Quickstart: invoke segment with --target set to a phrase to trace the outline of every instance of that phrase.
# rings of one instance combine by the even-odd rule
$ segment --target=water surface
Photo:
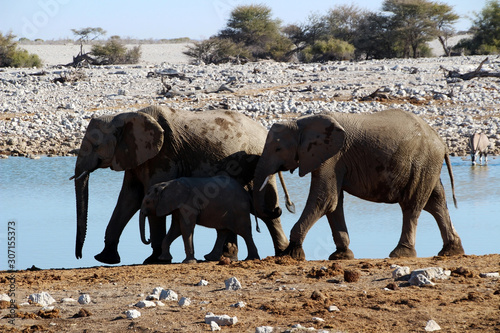
[[[76,230],[76,207],[73,181],[68,180],[74,170],[75,157],[43,157],[37,160],[11,157],[0,161],[0,263],[0,270],[7,269],[7,231],[9,221],[16,222],[16,269],[25,269],[34,265],[40,268],[63,268],[86,267],[101,265],[92,257],[103,249],[105,229],[116,203],[124,173],[103,169],[95,171],[90,178],[88,228],[82,259],[76,260],[74,253]],[[460,236],[466,253],[479,255],[500,252],[500,158],[491,158],[488,166],[471,166],[469,161],[455,156],[452,160],[458,206],[457,210],[452,204],[450,183],[445,166],[441,175],[448,197],[448,205],[452,221]],[[402,225],[402,217],[399,205],[371,203],[346,194],[345,201],[345,216],[351,240],[351,248],[356,258],[385,258],[396,245],[400,236]],[[308,260],[325,260],[335,249],[327,219],[323,217],[310,229],[303,246]],[[137,213],[124,230],[119,246],[122,264],[138,264],[151,254],[150,247],[140,243]],[[417,230],[416,250],[419,257],[429,257],[437,254],[443,245],[437,225],[429,213],[422,212]],[[285,178],[288,189],[297,209],[297,214],[293,215],[283,208],[282,223],[287,236],[302,212],[309,190],[309,175],[299,179],[298,174],[285,173]],[[196,226],[194,237],[196,258],[200,259],[212,249],[215,239],[215,230]],[[264,222],[260,222],[261,233],[254,232],[254,239],[262,258],[275,254],[271,239]],[[185,258],[182,239],[178,238],[171,246],[174,262],[181,262]],[[239,238],[240,258],[245,258],[247,253],[243,240]]]

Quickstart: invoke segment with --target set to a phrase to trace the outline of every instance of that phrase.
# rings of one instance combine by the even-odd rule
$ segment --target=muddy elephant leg
[[[342,191],[339,196],[336,209],[333,212],[326,214],[327,218],[329,222],[332,233],[333,238],[336,246],[336,251],[330,255],[329,260],[335,260],[354,259],[353,252],[349,248],[350,241],[344,215],[343,206],[344,193]]]
[[[232,232],[228,230],[221,230],[217,229],[217,238],[212,251],[204,256],[205,260],[210,261],[219,261],[222,256],[230,258],[232,260],[236,261],[238,253],[237,240],[237,235]]]
[[[162,243],[166,233],[166,217],[164,216],[162,217],[150,216],[148,217],[150,229],[151,246],[153,251],[149,257],[144,260],[143,264],[156,264],[169,263],[159,259],[162,253]]]
[[[120,257],[118,251],[118,247],[119,239],[124,229],[128,222],[140,208],[143,196],[143,191],[141,186],[134,186],[131,180],[131,176],[126,173],[120,194],[116,206],[106,229],[104,242],[105,246],[101,253],[95,255],[95,259],[103,263],[110,264],[116,264],[120,262]]]
[[[197,261],[194,255],[194,249],[193,236],[196,223],[198,215],[192,214],[188,218],[185,214],[180,220],[180,229],[183,239],[186,257],[182,262],[185,263],[196,263]]]
[[[178,219],[177,220],[175,216],[172,216],[172,221],[171,226],[169,230],[164,238],[162,242],[162,252],[161,256],[158,257],[158,259],[165,263],[171,263],[171,262],[173,258],[170,252],[170,247],[173,241],[178,238],[181,234],[180,223]]]
[[[443,241],[443,247],[438,255],[443,256],[460,255],[465,253],[461,243],[461,240],[452,223],[447,206],[445,196],[445,192],[442,184],[440,181],[434,189],[424,209],[430,213],[435,219],[438,225]]]
[[[403,216],[403,220],[402,231],[399,242],[395,249],[390,253],[389,257],[393,258],[398,257],[416,257],[415,243],[416,235],[416,230],[418,222],[419,217],[422,209],[419,207],[415,207],[415,205],[408,205],[408,207],[401,203],[400,203],[402,210]]]
[[[283,230],[281,222],[280,217],[274,218],[270,217],[261,218],[265,223],[269,231],[272,238],[276,256],[280,255],[288,248],[289,242]],[[277,187],[275,178],[273,177],[269,182],[265,189],[266,193],[265,194],[266,211],[275,211],[279,206]]]

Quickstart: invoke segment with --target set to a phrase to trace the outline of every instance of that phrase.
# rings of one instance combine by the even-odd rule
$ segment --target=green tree
[[[74,35],[78,37],[77,41],[81,42],[80,43],[80,51],[79,56],[83,55],[83,45],[102,36],[106,35],[106,31],[99,27],[94,28],[90,27],[86,27],[88,28],[76,29],[71,29]]]
[[[187,48],[183,53],[190,57],[194,58],[196,62],[202,62],[208,64],[218,64],[233,61],[237,62],[240,61],[244,61],[251,57],[249,52],[242,43],[235,43],[229,39],[223,39],[215,37],[208,38],[210,39],[197,42]]]
[[[465,48],[470,54],[496,54],[500,52],[500,2],[497,0],[489,0],[480,13],[476,14],[476,18],[474,21],[471,31],[473,31],[473,38],[460,41],[455,47],[455,49]]]
[[[460,17],[455,13],[453,12],[452,7],[446,4],[440,3],[433,3],[431,10],[431,20],[435,25],[435,32],[438,39],[443,48],[443,50],[447,56],[451,56],[451,49],[448,45],[448,39],[453,36],[456,32],[453,26]]]
[[[93,45],[91,53],[94,56],[98,58],[101,64],[134,64],[138,62],[140,58],[141,54],[140,46],[133,47],[132,49],[127,50],[127,49],[121,40],[120,36],[113,36],[103,45]]]
[[[229,39],[237,44],[241,43],[246,46],[254,58],[263,58],[281,55],[284,50],[289,51],[293,43],[284,37],[280,30],[280,20],[272,19],[271,14],[271,9],[264,5],[249,5],[247,6],[238,6],[232,11],[226,27],[216,36],[222,39]]]
[[[0,31],[0,67],[39,67],[43,64],[37,54],[31,54],[27,51],[23,49],[19,49],[17,44],[14,40],[16,36],[10,32],[4,36]]]

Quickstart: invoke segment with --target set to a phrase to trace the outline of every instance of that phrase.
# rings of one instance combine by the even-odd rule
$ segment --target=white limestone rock
[[[31,303],[37,304],[42,306],[47,306],[51,304],[56,302],[56,301],[49,293],[45,292],[40,292],[42,293],[37,293],[29,295],[28,299],[32,302]]]

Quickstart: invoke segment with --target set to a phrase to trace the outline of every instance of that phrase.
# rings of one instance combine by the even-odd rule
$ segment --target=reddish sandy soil
[[[59,332],[206,332],[212,329],[203,319],[208,312],[220,315],[236,316],[238,321],[235,325],[222,327],[222,332],[255,332],[255,327],[272,326],[275,332],[284,332],[295,324],[331,332],[424,332],[427,322],[432,319],[440,325],[442,332],[500,332],[500,278],[482,278],[479,273],[500,272],[500,254],[470,256],[399,259],[379,259],[338,261],[296,261],[288,257],[280,258],[269,257],[260,261],[243,261],[222,265],[215,262],[206,262],[195,264],[145,265],[59,270],[15,271],[16,304],[24,303],[29,294],[46,291],[57,301],[53,311],[42,311],[38,305],[21,305],[16,311],[15,326],[9,323],[8,303],[4,302],[0,311],[0,332],[30,332],[34,331]],[[436,281],[433,287],[411,287],[407,281],[395,281],[392,277],[392,265],[409,266],[411,270],[428,267],[440,267],[453,271],[449,279]],[[174,301],[164,301],[164,306],[140,309],[141,315],[138,319],[126,319],[125,311],[138,308],[133,305],[144,299],[158,286],[175,291],[180,297],[189,297],[192,305],[181,307]],[[83,292],[91,296],[91,304],[62,303],[61,298],[70,297],[76,300]],[[242,289],[235,291],[225,290],[224,280],[234,276],[242,283]],[[0,272],[0,293],[8,293],[10,272]],[[359,281],[347,282],[346,271],[353,273],[359,273]],[[241,300],[247,306],[240,308],[230,307]],[[206,286],[195,285],[203,279],[210,283]],[[336,306],[340,311],[328,312],[329,306]],[[315,316],[325,321],[314,321]]]

